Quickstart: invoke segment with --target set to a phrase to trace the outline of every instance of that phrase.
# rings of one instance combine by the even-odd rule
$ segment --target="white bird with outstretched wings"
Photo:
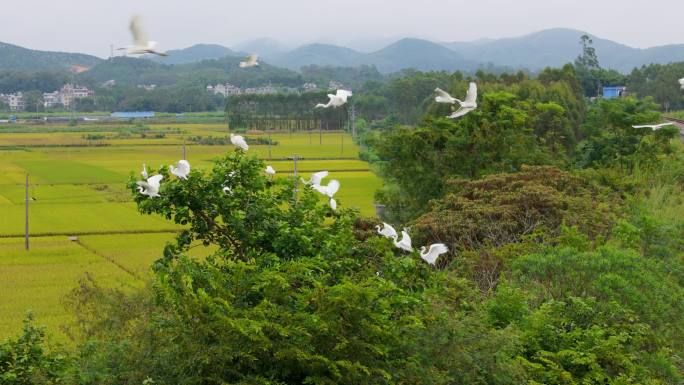
[[[449,116],[449,118],[454,119],[464,116],[477,108],[477,83],[471,82],[464,102],[458,99],[454,98],[452,99],[460,105],[460,108]]]
[[[347,103],[347,99],[352,96],[352,92],[347,90],[340,90],[342,89],[336,91],[336,94],[329,94],[327,95],[329,99],[328,103],[324,104],[320,103],[315,106],[317,108],[322,108],[339,107]]]
[[[636,129],[649,128],[653,130],[654,131],[658,130],[661,128],[668,126],[672,126],[675,124],[670,122],[671,123],[666,123],[651,125],[637,125],[631,126]]]
[[[169,166],[169,170],[172,174],[181,179],[187,180],[187,178],[190,172],[190,165],[188,161],[186,160],[181,160],[179,161],[178,162],[176,167],[172,166],[174,165]]]
[[[163,175],[155,175],[150,177],[145,181],[137,181],[138,190],[142,195],[146,195],[150,197],[150,198],[159,197],[160,185],[161,180],[163,179]]]
[[[147,34],[142,26],[141,16],[134,15],[131,19],[129,27],[131,33],[133,37],[133,44],[119,49],[120,50],[125,50],[127,54],[132,54],[136,55],[141,54],[152,54],[160,56],[168,56],[167,52],[160,51],[155,49],[157,42],[155,41],[150,41]]]
[[[435,265],[436,261],[439,257],[441,255],[448,252],[448,249],[446,245],[440,243],[438,244],[432,244],[427,251],[425,246],[421,247],[420,254],[421,258],[431,265]]]

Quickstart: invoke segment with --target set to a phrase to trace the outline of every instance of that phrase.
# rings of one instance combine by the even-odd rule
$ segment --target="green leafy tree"
[[[678,135],[678,129],[674,127],[664,128],[655,132],[646,128],[633,128],[634,125],[650,124],[659,120],[660,115],[656,110],[657,106],[650,99],[638,100],[632,97],[609,100],[602,100],[595,104],[589,109],[586,120],[582,127],[582,133],[585,138],[578,146],[576,154],[579,165],[585,167],[600,165],[619,165],[631,167],[636,164],[656,164],[659,155],[671,152],[670,140]]]
[[[17,339],[3,341],[0,345],[0,382],[4,385],[24,385],[43,384],[47,385],[68,384],[76,384],[78,379],[75,360],[57,349],[49,349],[46,342],[45,333],[43,329],[35,326],[32,314],[29,314],[25,320],[22,333]]]
[[[294,179],[272,180],[263,173],[264,163],[237,150],[215,164],[210,173],[193,170],[187,180],[173,180],[166,169],[159,170],[162,174],[161,197],[150,199],[139,194],[133,179],[130,186],[141,212],[160,215],[186,227],[164,250],[164,257],[156,263],[151,295],[129,296],[106,291],[84,284],[71,299],[79,317],[80,331],[97,354],[84,355],[84,366],[90,370],[88,377],[105,384],[140,383],[149,377],[157,383],[254,384],[393,384],[397,383],[428,384],[445,383],[448,374],[431,364],[424,349],[431,305],[426,293],[434,287],[449,291],[453,284],[414,255],[396,255],[390,242],[372,235],[374,228],[355,229],[356,213],[345,210],[334,212],[310,189],[300,185],[297,193]],[[193,243],[211,246],[217,251],[205,259],[189,258]]]

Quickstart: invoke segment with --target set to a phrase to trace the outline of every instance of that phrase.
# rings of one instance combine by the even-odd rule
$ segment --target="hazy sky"
[[[341,44],[367,42],[366,48],[400,37],[420,37],[443,41],[459,41],[516,36],[552,27],[567,27],[587,31],[599,36],[637,47],[645,47],[673,43],[684,43],[684,0],[553,0],[349,0],[339,1],[317,0],[71,0],[2,0],[3,8],[0,26],[0,41],[36,49],[72,51],[108,56],[110,43],[119,46],[129,43],[128,21],[132,14],[141,14],[150,39],[159,41],[161,49],[183,48],[196,43],[215,43],[232,46],[244,41],[262,37],[272,37],[291,45],[320,41]]]

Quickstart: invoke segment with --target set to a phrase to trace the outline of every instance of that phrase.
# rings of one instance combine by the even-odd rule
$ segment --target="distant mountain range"
[[[100,58],[86,54],[44,51],[33,50],[10,44],[0,42],[0,69],[19,70],[29,71],[38,70],[68,70],[73,68],[76,72],[80,72],[80,67],[89,68],[101,61]]]
[[[574,60],[580,52],[579,38],[585,32],[560,28],[546,30],[514,38],[486,39],[470,42],[434,42],[422,39],[408,38],[402,39],[374,52],[367,53],[336,45],[316,43],[290,49],[276,40],[267,38],[259,39],[230,48],[214,44],[199,44],[184,49],[172,50],[168,58],[150,58],[157,63],[173,65],[194,63],[205,60],[244,56],[249,53],[258,53],[267,64],[294,70],[309,65],[353,67],[363,65],[374,65],[381,73],[390,73],[409,68],[426,71],[431,70],[460,70],[469,72],[484,67],[493,67],[537,71],[548,66],[557,67]],[[662,46],[645,49],[634,48],[608,40],[592,36],[599,60],[603,67],[625,72],[646,64],[684,61],[684,44]],[[103,60],[93,56],[71,53],[36,51],[0,42],[0,69],[33,70],[56,69],[67,69],[73,66],[91,67]]]

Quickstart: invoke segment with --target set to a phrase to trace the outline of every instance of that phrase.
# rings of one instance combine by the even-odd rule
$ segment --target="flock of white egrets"
[[[327,185],[322,184],[323,180],[329,176],[329,171],[321,171],[313,174],[309,180],[300,179],[304,184],[328,198],[330,207],[334,212],[337,208],[337,203],[334,197],[341,185],[339,181],[335,179],[330,180]],[[141,173],[144,180],[136,182],[139,193],[150,198],[160,197],[160,189],[163,175],[159,174],[149,176],[146,165],[144,163]],[[383,223],[384,227],[377,226],[378,233],[392,240],[396,247],[407,252],[413,252],[412,242],[406,227],[402,231],[402,239],[398,240],[397,232],[390,224]],[[421,258],[431,265],[435,265],[436,261],[440,255],[448,252],[448,248],[442,243],[431,245],[428,250],[423,246],[420,251]],[[191,169],[190,163],[184,159],[178,161],[176,165],[169,165],[169,172],[180,180],[187,180]],[[247,151],[249,147],[244,138],[240,135],[231,134],[230,138],[233,145],[241,151]],[[263,171],[271,177],[277,173],[270,164]],[[232,194],[231,186],[223,186],[223,193]],[[235,171],[228,173],[229,178],[233,178]]]
[[[162,56],[169,56],[166,52],[156,49],[157,41],[150,41],[142,26],[141,19],[138,15],[132,17],[129,28],[133,37],[133,44],[125,47],[119,48],[119,50],[125,50],[127,54],[137,55],[150,54]],[[434,91],[439,95],[434,99],[439,103],[454,104],[458,103],[461,107],[448,117],[455,119],[465,115],[477,108],[477,85],[471,81],[465,100],[463,101],[453,97],[444,91],[438,88]],[[332,108],[340,107],[347,103],[347,99],[352,96],[352,92],[348,90],[338,89],[335,94],[328,94],[329,101],[325,104],[321,103],[317,104],[315,108]],[[239,63],[239,68],[250,68],[259,66],[259,58],[257,54],[252,54],[243,61]]]

